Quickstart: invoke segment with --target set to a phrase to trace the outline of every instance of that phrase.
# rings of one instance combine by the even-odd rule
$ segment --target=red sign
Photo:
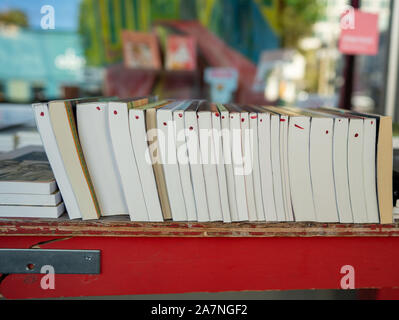
[[[342,53],[350,55],[378,55],[379,40],[378,14],[366,13],[355,9],[352,14],[350,12],[346,12],[342,17],[346,21],[353,19],[350,23],[346,23],[346,28],[344,28],[345,24],[341,23],[342,30],[339,42],[339,49]]]

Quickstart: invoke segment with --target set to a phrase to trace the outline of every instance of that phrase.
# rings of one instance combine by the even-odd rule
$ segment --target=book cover
[[[166,70],[177,70],[194,71],[196,68],[196,43],[194,38],[189,36],[170,35],[167,39],[166,46]]]
[[[124,63],[127,68],[140,69],[150,69],[157,70],[161,68],[161,64],[158,41],[156,35],[151,33],[147,33],[128,31],[126,30],[122,32],[123,51]]]
[[[25,147],[0,156],[0,193],[31,194],[38,194],[49,195],[53,193],[58,189],[54,175],[45,153],[42,147]]]

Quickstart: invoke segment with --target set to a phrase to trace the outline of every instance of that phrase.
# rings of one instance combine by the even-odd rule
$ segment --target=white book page
[[[223,155],[225,162],[226,179],[227,185],[229,204],[232,222],[236,222],[239,221],[236,197],[234,171],[232,159],[231,143],[230,122],[230,117],[228,111],[222,111],[221,114],[222,141],[223,151]]]
[[[338,223],[339,221],[335,192],[335,188],[333,166],[333,119],[325,118],[313,118],[311,123],[310,146],[310,162],[314,201],[315,209],[318,222],[327,223]]]
[[[286,221],[293,222],[294,218],[292,206],[289,175],[288,160],[288,136],[289,116],[280,116],[280,157],[282,177],[283,189],[284,205],[285,207]]]
[[[134,152],[142,186],[142,188],[146,205],[148,211],[149,221],[156,222],[163,222],[163,217],[156,184],[154,172],[153,171],[152,160],[149,153],[145,120],[145,114],[144,110],[134,109],[129,110],[129,124],[132,147]]]
[[[188,153],[186,140],[185,135],[186,134],[185,127],[185,114],[184,110],[176,110],[173,112],[173,116],[176,128],[176,145],[177,157],[179,165],[179,169],[181,181],[186,208],[187,213],[188,221],[198,221],[196,205],[194,196],[193,185],[191,177],[190,166],[188,157]]]
[[[209,222],[210,220],[208,208],[208,202],[206,192],[205,182],[202,164],[201,163],[201,155],[199,145],[199,140],[198,138],[199,132],[197,120],[197,113],[194,111],[188,111],[184,113],[185,127],[188,133],[186,138],[189,160],[190,168],[192,179],[194,194],[195,201],[197,210],[198,220],[200,222]]]
[[[225,160],[223,154],[222,134],[221,127],[221,114],[218,112],[212,112],[212,123],[213,129],[212,133],[215,152],[216,166],[217,170],[219,187],[220,197],[223,220],[226,223],[231,223],[232,221],[230,210],[229,201],[227,182],[226,172],[225,167]]]
[[[186,207],[182,188],[179,167],[177,160],[176,148],[175,131],[175,125],[173,119],[173,113],[172,115],[173,108],[164,108],[157,110],[157,124],[159,132],[158,138],[159,144],[159,151],[162,161],[171,209],[173,221],[187,221]]]
[[[334,160],[334,174],[337,203],[340,221],[342,223],[353,223],[353,217],[350,198],[348,167],[348,142],[349,120],[344,118],[335,119],[334,140],[334,150],[333,154]]]
[[[51,123],[47,104],[38,104],[33,106],[37,127],[41,137],[45,151],[63,198],[68,215],[70,219],[78,219],[82,217],[80,210],[66,172],[55,137]]]
[[[280,158],[280,117],[276,115],[271,115],[271,153],[273,176],[273,183],[275,203],[277,215],[278,222],[286,222],[286,217],[284,201],[282,179],[282,172]]]
[[[364,158],[364,177],[365,193],[367,214],[369,223],[380,223],[377,195],[376,178],[376,143],[377,127],[377,123],[376,119],[370,119],[366,118],[364,121],[364,144],[363,148],[364,152],[363,154]]]
[[[266,113],[259,113],[258,118],[259,154],[260,169],[261,177],[262,189],[262,194],[264,206],[266,221],[269,222],[276,222],[278,221],[274,198],[273,177],[272,165],[271,156],[271,118],[270,114]]]
[[[253,158],[253,177],[255,197],[256,205],[258,220],[263,222],[266,221],[266,217],[265,213],[262,192],[262,188],[260,168],[259,155],[259,142],[258,119],[258,113],[249,113],[250,128],[253,133],[253,139],[251,142],[251,147]]]
[[[230,113],[231,146],[234,173],[235,181],[236,199],[238,214],[238,221],[248,221],[249,217],[246,194],[245,175],[242,147],[241,120],[240,113]]]
[[[213,142],[211,112],[207,111],[202,111],[197,113],[198,117],[198,124],[200,132],[199,139],[201,156],[205,180],[207,197],[208,201],[210,218],[210,222],[223,221],[223,216],[221,207],[219,185],[216,164],[214,144]]]
[[[295,221],[300,222],[316,222],[317,220],[314,207],[310,165],[310,133],[311,121],[309,117],[291,117],[289,124],[288,151],[290,187],[293,209],[295,217]]]
[[[102,216],[107,216],[127,214],[128,211],[123,194],[121,182],[113,152],[108,123],[108,103],[87,103],[87,104],[77,104],[77,125],[79,137],[86,162],[96,193],[101,210]]]
[[[131,141],[129,125],[127,103],[109,102],[109,114],[108,121],[113,150],[122,184],[124,196],[128,209],[131,221],[145,222],[149,220],[147,209],[141,184],[141,180],[139,174],[135,157]]]
[[[348,160],[349,182],[351,201],[354,223],[368,223],[366,203],[364,187],[363,152],[364,142],[364,121],[360,119],[351,119],[349,125],[348,152]]]
[[[253,166],[252,161],[253,157],[251,153],[251,143],[252,135],[249,129],[249,116],[246,112],[240,114],[241,120],[241,132],[243,161],[243,165],[245,174],[244,174],[246,194],[248,213],[249,221],[254,222],[258,221],[255,201],[253,179]]]
[[[22,218],[54,218],[54,219],[58,218],[65,212],[65,208],[64,203],[62,203],[55,207],[31,206],[0,206],[0,217],[9,217],[13,218],[17,217]]]

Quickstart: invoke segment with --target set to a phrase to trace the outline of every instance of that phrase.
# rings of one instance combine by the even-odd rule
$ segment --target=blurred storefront
[[[0,97],[3,101],[16,102],[26,102],[89,95],[115,95],[156,94],[161,97],[188,98],[209,98],[210,89],[204,79],[204,69],[209,68],[234,68],[238,73],[237,91],[233,96],[233,101],[241,103],[266,103],[307,107],[325,105],[355,108],[359,110],[384,113],[390,100],[391,109],[398,99],[387,96],[387,90],[396,91],[395,74],[389,76],[393,81],[388,81],[388,74],[392,69],[395,53],[391,53],[397,31],[393,30],[392,0],[215,0],[75,0],[67,3],[53,2],[56,16],[69,4],[68,12],[75,13],[70,18],[74,27],[63,31],[55,24],[55,30],[43,30],[39,28],[41,2],[34,3],[24,0],[16,6],[9,0],[7,10],[19,9],[23,15],[24,2],[29,19],[36,19],[35,23],[18,26],[0,21]],[[378,14],[379,47],[377,55],[360,55],[350,57],[339,51],[339,43],[341,32],[340,18],[347,6],[355,4],[364,12]],[[154,71],[134,70],[125,67],[123,63],[123,43],[121,34],[123,30],[138,31],[156,35],[162,68]],[[183,35],[193,38],[196,43],[197,69],[186,72],[176,72],[166,68],[167,37],[171,35]],[[132,91],[135,86],[141,90]]]
[[[68,90],[73,90],[83,85],[85,61],[79,35],[75,32],[35,31],[12,26],[2,26],[0,30],[0,85],[2,93],[2,100],[14,102],[31,102],[68,96]]]

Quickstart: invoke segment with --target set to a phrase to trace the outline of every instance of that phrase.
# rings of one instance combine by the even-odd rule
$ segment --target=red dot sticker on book
[[[41,116],[43,117],[44,116],[44,112],[41,112],[40,115]]]
[[[225,119],[225,116],[222,116],[222,119]]]
[[[359,136],[359,134],[357,132],[355,135],[355,138],[358,138]]]
[[[326,132],[326,135],[330,134],[329,133],[328,129]]]
[[[183,116],[183,114],[180,113],[179,116],[181,119]]]
[[[100,111],[101,109],[101,108],[97,106],[96,109]]]
[[[240,120],[243,122],[245,122],[245,119],[243,118]]]
[[[251,119],[255,120],[256,118],[257,120],[257,115],[253,115],[255,116],[251,116]]]
[[[295,127],[299,129],[304,130],[304,128],[296,124],[295,123]]]
[[[115,115],[119,114],[118,113],[115,109],[114,114]]]
[[[167,126],[167,123],[165,122],[162,123],[164,124],[162,125]]]
[[[192,126],[188,129],[191,131],[195,130],[194,129]]]
[[[139,118],[139,116],[136,115],[135,118],[137,121]]]

